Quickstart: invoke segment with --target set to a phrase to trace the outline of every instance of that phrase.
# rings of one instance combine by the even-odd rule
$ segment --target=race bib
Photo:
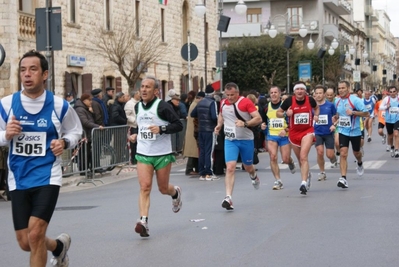
[[[309,113],[297,113],[299,114],[294,114],[294,124],[309,124]]]
[[[137,138],[140,140],[152,141],[156,140],[156,134],[152,133],[147,127],[142,127],[140,130]]]
[[[390,107],[389,110],[390,113],[393,114],[398,114],[399,112],[399,108],[397,107]]]
[[[32,156],[45,156],[46,148],[46,132],[22,132],[17,136],[13,136],[13,145],[12,154],[16,155],[29,157]]]
[[[339,121],[338,123],[339,127],[351,127],[351,121],[350,117],[345,116],[341,116],[340,118],[339,116]]]
[[[368,109],[366,110],[369,110],[369,112],[372,108],[373,107],[369,104],[364,106]]]
[[[274,118],[270,119],[270,127],[273,128],[283,128],[284,126],[284,119],[282,118]]]
[[[315,124],[320,125],[327,125],[328,123],[328,115],[319,115],[319,119],[317,123]]]
[[[225,126],[224,129],[225,138],[231,139],[235,139],[236,137],[236,128],[234,127],[229,127]]]
[[[381,115],[384,119],[386,115],[386,114],[385,110],[381,112]]]

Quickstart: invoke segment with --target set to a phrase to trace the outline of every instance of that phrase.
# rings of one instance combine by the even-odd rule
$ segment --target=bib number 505
[[[33,143],[28,143],[16,142],[15,145],[15,153],[17,154],[29,156],[33,155],[37,156],[42,154],[43,152],[43,148],[42,144],[38,143],[32,144]]]

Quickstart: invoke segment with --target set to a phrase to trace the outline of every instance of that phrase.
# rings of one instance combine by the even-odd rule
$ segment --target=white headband
[[[296,85],[295,85],[293,89],[294,91],[299,88],[302,88],[306,90],[306,86],[303,84],[298,84]]]

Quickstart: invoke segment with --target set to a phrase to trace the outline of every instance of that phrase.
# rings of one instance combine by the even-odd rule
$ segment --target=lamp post
[[[334,55],[335,51],[335,49],[337,49],[339,45],[339,43],[335,37],[333,33],[334,32],[328,31],[326,32],[322,31],[321,38],[322,38],[322,42],[321,49],[325,50],[322,52],[325,52],[326,51],[325,46],[325,34],[330,33],[334,36],[334,38],[328,50],[329,55]],[[324,53],[322,56],[322,85],[325,86],[325,68]],[[312,50],[314,47],[314,43],[311,37],[307,45],[308,49]]]
[[[222,31],[219,31],[219,51],[218,55],[219,59],[219,63],[220,85],[220,89],[222,92],[223,84],[223,61],[222,40]],[[198,0],[198,2],[196,5],[194,10],[196,15],[200,17],[204,16],[206,12],[206,0],[202,1],[203,0]],[[240,15],[241,15],[245,14],[247,10],[247,6],[245,4],[243,0],[239,0],[236,5],[235,8],[235,12]],[[219,0],[218,3],[218,9],[219,21],[223,13],[223,0]]]
[[[279,14],[275,16],[271,19],[269,19],[268,28],[265,29],[265,33],[267,33],[271,38],[275,38],[276,37],[278,32],[274,25],[273,24],[273,20],[277,18],[278,17],[283,17],[285,21],[285,23],[286,43],[288,42],[289,44],[284,46],[287,48],[286,56],[287,60],[287,93],[290,93],[290,72],[289,67],[290,69],[289,58],[289,50],[293,41],[294,38],[290,37],[289,26],[290,19],[295,16],[299,16],[301,19],[303,18],[299,15],[293,15],[289,17],[288,18],[288,13],[286,14]],[[301,37],[304,38],[307,34],[307,30],[304,24],[301,23],[301,26],[298,32]]]

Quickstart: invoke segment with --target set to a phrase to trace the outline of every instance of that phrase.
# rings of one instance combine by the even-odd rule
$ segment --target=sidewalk
[[[107,172],[103,174],[95,174],[94,179],[89,179],[85,183],[81,183],[77,186],[78,183],[85,180],[85,176],[75,175],[68,177],[62,179],[62,183],[61,192],[67,192],[81,190],[85,189],[94,188],[98,186],[102,186],[116,182],[138,177],[137,176],[137,171],[135,166],[131,165],[127,165],[120,167],[115,167],[115,169],[110,172]],[[177,156],[175,162],[172,167],[181,165],[186,164],[187,159],[181,156]],[[120,173],[117,175],[118,171]]]

